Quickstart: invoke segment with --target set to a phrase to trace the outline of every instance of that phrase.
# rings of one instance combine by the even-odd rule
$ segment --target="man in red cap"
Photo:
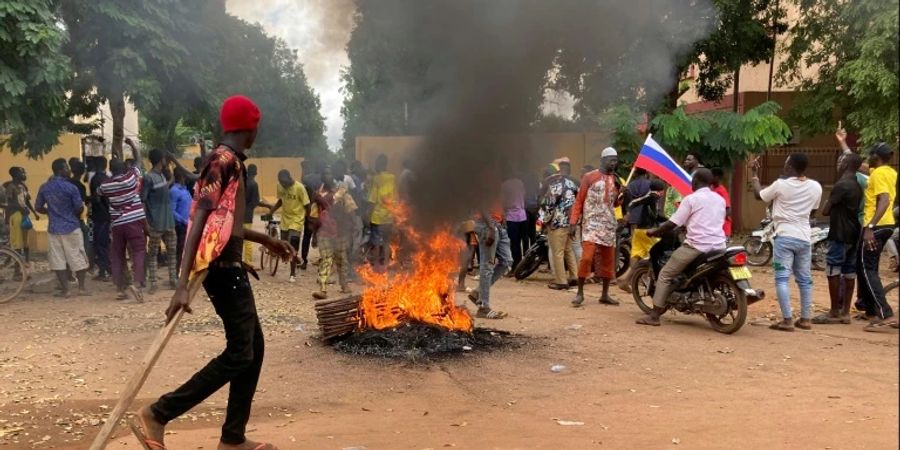
[[[164,395],[154,404],[144,407],[137,416],[144,436],[139,436],[149,448],[163,449],[164,428],[167,423],[193,408],[226,384],[230,383],[227,411],[218,449],[275,450],[271,444],[260,444],[246,439],[245,432],[263,360],[264,340],[246,267],[241,263],[244,239],[261,244],[285,258],[293,258],[295,252],[289,244],[241,226],[245,205],[245,151],[253,146],[261,113],[249,98],[234,95],[224,101],[220,115],[223,136],[219,146],[209,155],[196,183],[178,285],[166,313],[167,323],[180,309],[189,312],[188,281],[205,274],[203,285],[225,328],[227,342],[226,349],[175,391]]]

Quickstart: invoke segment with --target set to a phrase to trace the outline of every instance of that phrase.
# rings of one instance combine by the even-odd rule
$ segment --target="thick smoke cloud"
[[[534,166],[532,159],[541,150],[530,147],[527,139],[517,138],[538,115],[543,98],[544,81],[563,47],[569,60],[573,58],[600,71],[609,70],[611,80],[625,69],[646,98],[662,98],[676,79],[675,58],[708,33],[715,21],[709,0],[632,0],[625,2],[574,0],[414,0],[410,1],[380,0],[369,3],[368,13],[385,26],[409,35],[404,39],[413,54],[426,55],[426,78],[430,93],[410,108],[427,138],[412,160],[417,175],[412,197],[414,216],[425,225],[455,221],[470,214],[472,210],[498,205],[499,183],[508,175]]]

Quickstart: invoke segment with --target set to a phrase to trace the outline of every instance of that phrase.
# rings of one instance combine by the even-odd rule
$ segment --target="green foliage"
[[[0,132],[10,133],[7,142],[14,154],[27,149],[29,157],[37,157],[45,153],[58,142],[59,131],[71,125],[66,94],[70,81],[70,60],[60,52],[67,36],[57,25],[53,2],[46,0],[5,0],[0,3]]]
[[[617,150],[619,157],[621,167],[630,167],[635,159],[643,143],[643,137],[637,132],[639,121],[642,117],[629,106],[625,105],[619,105],[610,108],[600,114],[598,120],[599,126],[603,129],[609,130],[612,134],[611,146]]]
[[[790,137],[791,131],[787,124],[776,114],[781,108],[776,102],[767,102],[752,109],[743,114],[737,114],[730,111],[714,111],[688,115],[681,106],[671,113],[656,116],[651,123],[654,138],[667,150],[677,155],[696,152],[707,167],[717,166],[730,169],[739,161],[745,160],[750,155],[787,142]]]
[[[835,114],[843,118],[847,130],[858,132],[862,143],[868,144],[879,141],[897,142],[899,116],[897,99],[899,94],[900,56],[898,52],[898,0],[792,0],[800,10],[800,19],[790,30],[790,44],[787,48],[788,54],[779,71],[779,82],[786,84],[799,84],[803,92],[789,115],[789,120],[797,124],[804,133],[811,134],[832,131],[835,126]]]

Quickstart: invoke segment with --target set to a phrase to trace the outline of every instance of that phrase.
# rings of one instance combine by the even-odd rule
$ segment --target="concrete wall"
[[[277,186],[277,175],[280,170],[287,169],[292,175],[294,179],[299,181],[302,175],[300,165],[304,158],[300,157],[273,157],[253,158],[252,156],[246,160],[246,165],[255,164],[257,167],[258,174],[256,179],[259,185],[260,193],[263,199],[271,203],[275,202]],[[193,158],[180,160],[183,165],[188,168],[193,168]]]

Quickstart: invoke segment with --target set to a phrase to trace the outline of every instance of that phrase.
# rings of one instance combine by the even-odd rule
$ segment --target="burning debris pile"
[[[401,248],[395,243],[391,247],[395,258],[387,270],[379,271],[371,266],[364,266],[358,271],[365,287],[361,295],[317,302],[315,308],[323,339],[335,343],[335,347],[349,353],[391,357],[418,358],[428,355],[466,351],[478,346],[498,344],[510,334],[495,331],[476,329],[469,311],[455,303],[455,284],[452,278],[459,269],[459,255],[463,242],[446,226],[425,237],[408,224],[406,210],[402,204],[394,207],[395,224],[407,248]]]

